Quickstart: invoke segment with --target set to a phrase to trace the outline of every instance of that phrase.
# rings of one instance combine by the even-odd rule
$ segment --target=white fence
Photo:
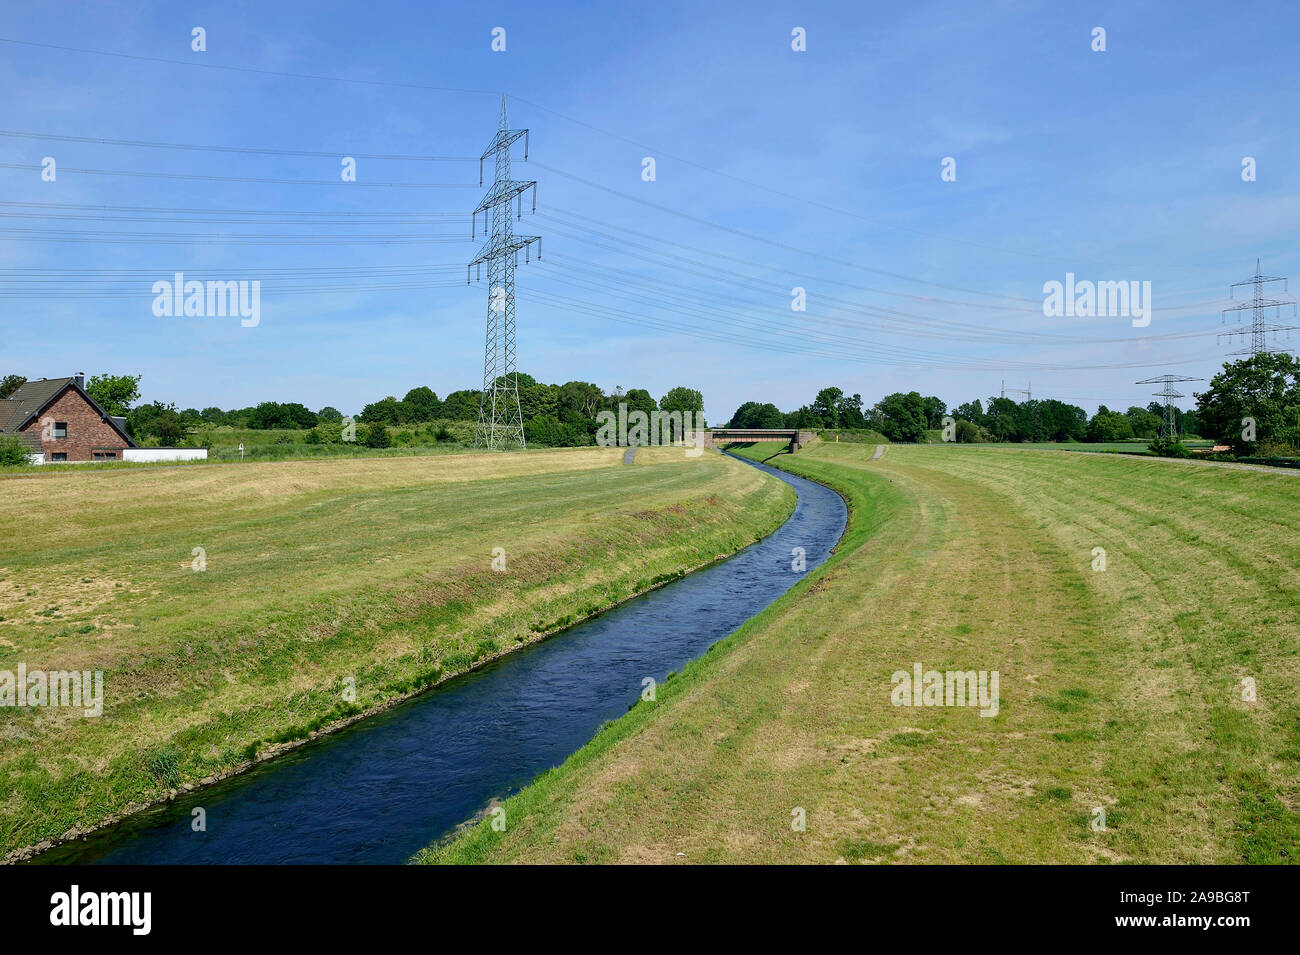
[[[130,448],[122,450],[120,460],[128,462],[147,463],[204,460],[208,458],[208,449],[170,448]],[[44,453],[29,453],[28,457],[30,464],[37,465],[57,462],[47,461]],[[60,461],[59,463],[99,463],[87,461],[74,461],[66,462]]]
[[[208,460],[208,448],[122,448],[122,461],[147,461],[151,463],[155,461],[203,461]]]
[[[160,448],[127,448],[122,451],[122,460],[129,462],[157,462],[206,460],[208,456],[208,449]]]

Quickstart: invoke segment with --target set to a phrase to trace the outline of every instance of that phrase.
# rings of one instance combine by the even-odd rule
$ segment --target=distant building
[[[108,415],[85,391],[84,373],[71,377],[28,381],[12,393],[8,399],[0,399],[0,434],[16,435],[26,446],[36,463],[112,461],[124,459],[124,451],[137,447],[125,431],[125,419]]]

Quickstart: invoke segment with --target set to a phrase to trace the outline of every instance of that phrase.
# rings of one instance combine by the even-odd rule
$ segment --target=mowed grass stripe
[[[1297,841],[1296,704],[1297,574],[1300,550],[1290,518],[1300,497],[1300,486],[1288,475],[1226,473],[1204,483],[1186,469],[1160,468],[1160,462],[1142,462],[1141,475],[1150,492],[1092,510],[1112,521],[1096,544],[1114,541],[1125,562],[1094,578],[1097,586],[1118,585],[1127,610],[1116,626],[1128,626],[1141,653],[1128,663],[1136,690],[1161,682],[1162,671],[1180,670],[1174,696],[1145,706],[1145,731],[1170,737],[1169,728],[1182,722],[1182,733],[1150,772],[1177,779],[1177,785],[1153,790],[1146,770],[1131,780],[1129,800],[1150,817],[1151,825],[1130,828],[1130,836],[1170,829],[1168,851],[1191,861],[1294,861]],[[1090,512],[1077,487],[1073,495],[1061,495],[1063,514]],[[1133,625],[1133,606],[1156,600],[1159,610],[1144,615],[1146,634]],[[1248,704],[1241,701],[1241,679],[1249,675],[1259,683],[1259,700]],[[1163,817],[1189,814],[1183,829],[1159,825]],[[1129,773],[1122,754],[1117,752],[1116,771]]]

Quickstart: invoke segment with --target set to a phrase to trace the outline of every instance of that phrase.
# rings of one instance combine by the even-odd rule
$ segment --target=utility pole
[[[517,202],[517,219],[522,215],[522,193],[533,188],[533,213],[536,209],[536,182],[511,180],[510,146],[522,137],[525,143],[524,160],[528,159],[528,129],[508,129],[504,93],[501,102],[498,131],[480,159],[480,182],[482,186],[483,162],[494,156],[494,178],[491,188],[473,213],[471,235],[475,238],[478,213],[483,213],[487,240],[466,270],[476,270],[480,279],[484,262],[488,265],[489,294],[482,392],[474,445],[494,450],[526,447],[518,391],[514,275],[519,251],[524,250],[527,263],[531,244],[537,242],[539,261],[541,257],[540,236],[513,235],[510,216],[512,200]]]
[[[1230,286],[1230,297],[1235,298],[1235,288],[1251,285],[1253,292],[1251,300],[1222,311],[1222,322],[1226,323],[1228,312],[1252,311],[1252,319],[1249,327],[1250,347],[1230,354],[1254,356],[1267,351],[1266,336],[1271,331],[1276,342],[1278,332],[1285,331],[1289,340],[1291,330],[1297,330],[1300,326],[1287,326],[1267,323],[1266,310],[1271,308],[1276,310],[1285,305],[1291,305],[1295,317],[1296,302],[1286,299],[1265,298],[1264,285],[1282,281],[1284,294],[1287,290],[1287,278],[1262,275],[1258,258],[1256,272],[1253,277]],[[1247,333],[1247,328],[1243,325],[1222,334],[1220,338],[1227,337],[1230,343],[1233,335],[1239,335],[1244,339]]]
[[[1152,395],[1164,398],[1164,419],[1161,426],[1160,438],[1175,441],[1178,435],[1177,422],[1177,410],[1172,399],[1186,397],[1173,387],[1175,382],[1187,382],[1204,380],[1190,377],[1168,375],[1161,376],[1136,382],[1138,384],[1163,384],[1163,389]]]

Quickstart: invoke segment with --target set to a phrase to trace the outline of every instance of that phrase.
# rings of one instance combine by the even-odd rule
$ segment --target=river
[[[843,500],[829,488],[766,466],[748,462],[793,486],[799,496],[794,514],[770,536],[724,561],[684,577],[537,644],[528,646],[382,713],[300,747],[240,775],[136,815],[87,838],[59,846],[32,860],[38,863],[187,864],[390,864],[403,862],[485,808],[492,799],[510,795],[587,743],[605,721],[619,718],[640,696],[646,676],[659,682],[740,626],[827,558],[844,530],[848,514]],[[205,831],[194,831],[195,808],[203,809]],[[796,570],[796,548],[803,548],[804,570]]]

